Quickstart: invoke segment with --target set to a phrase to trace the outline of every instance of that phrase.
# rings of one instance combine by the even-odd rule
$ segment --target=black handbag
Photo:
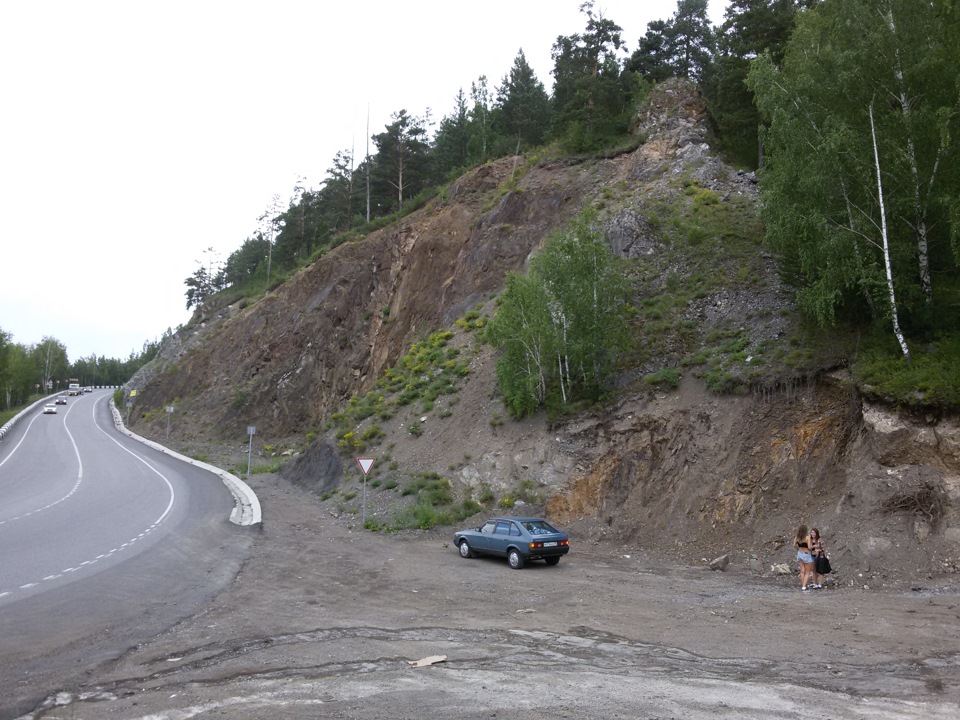
[[[815,560],[815,570],[818,575],[825,575],[831,573],[832,570],[829,559],[824,555],[818,555]]]

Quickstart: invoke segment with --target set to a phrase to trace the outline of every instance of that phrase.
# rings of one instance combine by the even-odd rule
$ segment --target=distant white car
[[[46,404],[43,409],[43,414],[57,414],[57,409],[56,405],[51,403],[52,404]]]

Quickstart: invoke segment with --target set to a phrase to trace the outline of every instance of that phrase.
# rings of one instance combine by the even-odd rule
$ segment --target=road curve
[[[109,403],[109,390],[69,399],[56,415],[44,415],[40,407],[17,423],[0,445],[0,585],[0,720],[27,712],[52,686],[69,686],[70,679],[116,657],[188,616],[234,578],[260,526],[242,527],[228,520],[235,511],[235,498],[216,474],[124,435],[115,426]]]

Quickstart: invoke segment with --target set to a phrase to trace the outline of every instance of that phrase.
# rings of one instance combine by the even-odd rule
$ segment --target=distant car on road
[[[58,405],[67,405],[67,400],[65,396],[60,395],[56,397],[55,404]]]
[[[545,519],[534,517],[509,516],[492,518],[476,529],[461,530],[453,536],[461,558],[470,558],[476,555],[488,555],[506,557],[511,568],[520,569],[529,561],[542,559],[549,565],[556,565],[562,556],[569,552],[569,540],[567,534],[551,526]]]
[[[50,404],[45,404],[43,410],[43,414],[57,414],[57,408],[55,404],[49,403]]]

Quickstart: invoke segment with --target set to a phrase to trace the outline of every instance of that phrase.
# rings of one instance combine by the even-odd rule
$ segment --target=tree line
[[[784,279],[795,288],[800,308],[824,326],[841,320],[887,328],[904,359],[911,359],[910,340],[931,344],[960,329],[960,272],[960,126],[960,2],[945,0],[731,0],[719,27],[707,19],[707,0],[678,0],[673,16],[651,22],[631,53],[622,28],[588,1],[581,6],[585,28],[552,44],[553,88],[549,94],[520,51],[498,85],[482,76],[456,94],[452,110],[438,122],[399,109],[384,130],[371,136],[376,150],[357,163],[351,150],[338,152],[318,190],[298,182],[288,203],[275,197],[258,230],[222,263],[204,263],[186,283],[188,308],[223,288],[264,287],[273,274],[287,272],[357,232],[365,232],[425,199],[438,186],[477,164],[549,143],[574,155],[622,144],[637,110],[652,85],[677,75],[699,83],[720,148],[734,165],[758,170],[767,246],[776,254]],[[515,414],[525,414],[552,392],[593,395],[597,386],[589,373],[567,369],[577,358],[575,341],[551,366],[540,363],[558,346],[557,299],[536,262],[531,279],[508,278],[505,304],[517,310],[538,294],[548,309],[510,340],[500,336],[501,349],[531,372],[501,375],[501,384],[514,386]],[[521,349],[523,332],[540,332],[532,348]]]
[[[586,24],[581,32],[558,37],[551,48],[553,85],[549,94],[520,49],[507,73],[495,84],[482,75],[455,93],[452,109],[435,123],[428,109],[422,116],[398,109],[384,129],[371,135],[373,152],[358,158],[352,148],[337,152],[318,188],[308,187],[305,178],[297,181],[287,202],[276,196],[261,216],[259,226],[223,263],[198,262],[196,273],[185,279],[187,308],[200,306],[208,296],[227,288],[261,288],[341,241],[349,231],[363,231],[421,201],[431,192],[468,169],[495,158],[517,154],[550,142],[570,153],[583,153],[605,148],[627,136],[635,111],[652,84],[672,75],[700,80],[716,108],[725,133],[735,139],[730,148],[748,157],[748,165],[757,155],[746,136],[755,138],[759,119],[746,89],[732,101],[721,103],[722,89],[745,79],[745,72],[728,58],[748,58],[771,44],[783,43],[780,34],[803,3],[798,0],[781,0],[768,10],[780,18],[776,24],[754,7],[771,5],[763,0],[734,1],[721,28],[712,27],[707,16],[707,0],[680,0],[672,17],[652,23],[631,53],[622,28],[589,0],[580,7]]]
[[[28,345],[13,342],[11,335],[0,328],[0,411],[25,405],[34,396],[65,391],[73,378],[82,386],[122,385],[141,367],[157,355],[161,342],[144,343],[140,353],[131,352],[126,360],[93,355],[70,362],[65,345],[53,337],[44,337],[40,343]]]
[[[960,250],[960,4],[949,0],[823,0],[797,16],[786,44],[751,61],[746,81],[761,119],[765,161],[761,173],[762,212],[768,245],[778,254],[782,274],[798,289],[797,300],[806,312],[826,326],[840,319],[883,326],[905,360],[911,360],[910,340],[928,345],[960,329],[958,265]]]

